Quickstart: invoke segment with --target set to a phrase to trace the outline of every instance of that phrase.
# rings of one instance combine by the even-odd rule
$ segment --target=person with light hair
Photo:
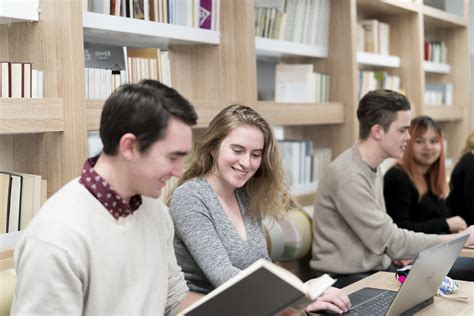
[[[187,284],[191,291],[206,294],[212,291],[259,259],[271,260],[268,254],[262,221],[266,216],[277,220],[286,212],[289,199],[277,142],[270,126],[253,108],[237,104],[224,108],[210,123],[208,127],[196,141],[190,165],[180,179],[170,201],[169,210],[175,226],[174,246],[178,263],[183,270]],[[347,312],[350,307],[349,298],[337,288],[331,288],[307,307],[306,311],[329,310],[335,313]]]
[[[448,205],[453,213],[462,217],[468,225],[474,225],[474,196],[473,192],[474,186],[474,132],[467,137],[465,145],[461,153],[461,157],[453,170],[451,175],[450,186],[451,191],[447,200]]]

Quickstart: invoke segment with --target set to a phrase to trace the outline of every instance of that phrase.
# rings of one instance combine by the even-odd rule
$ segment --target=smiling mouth
[[[247,172],[239,170],[235,168],[232,168],[237,174],[241,176],[245,176],[247,173]]]

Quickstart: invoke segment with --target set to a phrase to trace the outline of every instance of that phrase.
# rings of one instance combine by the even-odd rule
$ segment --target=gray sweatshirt
[[[174,246],[178,264],[182,267],[188,287],[192,291],[203,293],[208,293],[247,267],[260,258],[270,259],[267,251],[265,239],[261,222],[250,216],[247,211],[247,200],[243,190],[236,190],[236,195],[244,222],[247,236],[247,240],[242,240],[225,213],[216,194],[206,179],[195,179],[186,182],[174,191],[169,210],[175,226]]]

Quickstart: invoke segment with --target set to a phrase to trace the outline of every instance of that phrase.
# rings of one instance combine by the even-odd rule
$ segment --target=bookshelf
[[[147,21],[136,20],[82,11],[82,1],[38,0],[38,4],[26,7],[18,1],[0,2],[0,24],[0,38],[0,60],[32,62],[34,67],[45,71],[45,99],[0,99],[0,168],[42,175],[48,182],[48,195],[52,194],[67,181],[79,175],[82,164],[87,155],[87,131],[97,130],[104,100],[86,100],[84,93],[84,42],[97,42],[119,46],[167,48],[170,56],[172,85],[195,105],[199,115],[198,128],[204,128],[218,111],[229,104],[240,103],[253,106],[273,124],[285,126],[285,136],[312,141],[316,147],[330,147],[334,157],[351,145],[358,137],[358,125],[356,115],[358,100],[358,70],[376,68],[400,76],[402,88],[412,103],[414,115],[427,114],[441,122],[448,141],[448,157],[456,158],[470,127],[470,106],[467,13],[460,17],[414,2],[390,0],[330,0],[328,47],[322,47],[255,37],[255,16],[254,1],[221,0],[220,11],[221,29],[217,32]],[[274,82],[275,77],[261,77],[258,69],[262,63],[273,65],[280,61],[287,63],[312,63],[316,71],[331,74],[331,88],[329,102],[323,104],[311,103],[280,103],[258,98],[263,82]],[[357,22],[363,19],[377,19],[390,25],[390,56],[359,53],[356,48]],[[425,86],[428,81],[453,84],[453,106],[429,106],[424,103]],[[448,63],[439,65],[425,62],[423,57],[425,40],[444,41],[448,49]],[[12,16],[8,12],[21,12],[15,19],[30,22],[8,23]],[[309,201],[311,194],[300,198]],[[28,12],[37,13],[32,18]]]
[[[86,132],[84,101],[84,84],[82,76],[77,75],[84,72],[82,43],[76,41],[77,37],[82,37],[82,17],[76,13],[81,10],[81,2],[41,0],[36,2],[41,12],[38,21],[21,22],[8,25],[0,25],[0,60],[26,62],[31,62],[34,68],[45,70],[45,99],[0,99],[0,118],[2,125],[0,136],[0,169],[41,175],[48,183],[48,196],[53,193],[66,182],[78,175],[83,162],[86,157],[86,138],[81,136]],[[26,5],[35,1],[5,1],[14,11],[23,11],[27,15]]]
[[[426,73],[448,74],[450,73],[450,70],[451,68],[449,64],[441,63],[436,63],[428,61],[424,61],[423,64],[423,68]]]
[[[374,66],[390,68],[396,68],[400,67],[400,59],[398,56],[384,55],[365,52],[357,52],[357,64],[365,66]]]
[[[58,98],[38,99],[0,99],[0,135],[29,134],[55,132],[64,132],[64,116],[62,99]]]
[[[328,51],[327,47],[311,45],[306,44],[280,40],[276,40],[267,38],[256,37],[255,42],[256,54],[258,58],[280,58],[288,55],[293,56],[301,56],[317,58],[323,58],[327,57]]]
[[[84,101],[84,83],[81,75],[84,71],[82,43],[77,41],[77,37],[82,38],[82,17],[76,13],[81,11],[81,1],[66,1],[44,0],[35,1],[26,0],[22,1],[2,1],[0,5],[0,20],[9,22],[0,26],[0,61],[32,62],[33,68],[45,71],[45,99],[30,99],[0,98],[0,170],[4,170],[41,175],[48,183],[48,195],[53,194],[66,182],[79,175],[81,166],[86,156],[86,131]],[[12,247],[17,235],[10,233],[1,236],[0,258],[2,258],[2,268],[12,268]]]
[[[152,47],[167,48],[171,45],[207,44],[214,45],[218,45],[220,41],[220,32],[176,25],[128,18],[84,11],[83,14],[83,22],[84,40],[89,42],[116,45],[136,47]]]

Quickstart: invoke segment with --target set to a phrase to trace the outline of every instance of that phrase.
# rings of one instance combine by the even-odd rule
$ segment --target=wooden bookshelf
[[[390,68],[396,68],[400,67],[400,59],[398,56],[384,55],[365,52],[357,52],[357,64],[364,66],[374,66]]]
[[[430,73],[445,74],[449,74],[451,68],[449,64],[440,63],[436,63],[428,61],[424,61],[423,64],[423,68],[425,72]]]
[[[32,61],[35,68],[46,71],[46,100],[0,100],[0,116],[5,122],[0,138],[3,166],[25,172],[38,173],[47,179],[50,185],[50,194],[72,177],[76,176],[86,155],[86,131],[98,129],[103,100],[84,100],[83,41],[107,43],[118,46],[153,47],[165,47],[170,53],[173,86],[195,104],[200,117],[198,127],[205,127],[220,109],[232,103],[240,103],[254,106],[274,124],[286,125],[290,134],[332,147],[335,156],[357,139],[358,127],[356,116],[358,83],[357,72],[359,66],[380,68],[400,76],[402,88],[414,105],[413,114],[427,114],[446,123],[453,155],[465,138],[470,116],[468,77],[467,15],[460,17],[418,3],[390,0],[331,0],[328,47],[321,47],[254,37],[255,19],[254,1],[221,0],[221,28],[218,32],[147,21],[143,21],[82,11],[81,3],[52,0],[31,0],[31,10],[14,2],[0,4],[0,18],[12,17],[8,12],[21,12],[19,19],[39,22],[31,23],[14,23],[10,26],[0,26],[0,41],[9,44],[0,46],[0,60]],[[273,62],[312,63],[316,71],[331,74],[330,102],[326,104],[284,104],[258,100],[257,73],[257,59],[271,57]],[[375,18],[391,25],[390,56],[379,56],[357,52],[355,48],[357,20]],[[423,104],[425,84],[429,80],[453,83],[453,107],[430,107]],[[449,59],[447,65],[433,65],[423,61],[423,42],[432,38],[447,42]],[[39,160],[33,163],[30,158],[12,159],[19,152],[39,154]],[[27,12],[38,12],[37,7],[42,12],[39,19]]]
[[[220,37],[219,32],[215,31],[156,22],[101,14],[90,12],[83,12],[84,41],[121,46],[140,47],[152,47],[167,48],[172,45],[207,44],[217,45],[220,41]]]
[[[56,191],[65,183],[79,174],[82,164],[86,157],[86,126],[84,100],[84,63],[83,45],[82,40],[82,30],[81,1],[40,0],[30,6],[34,1],[26,0],[21,2],[13,1],[2,1],[1,8],[8,4],[12,11],[22,12],[25,16],[39,8],[41,15],[36,19],[27,18],[28,22],[37,19],[37,23],[21,22],[0,26],[0,60],[8,61],[31,62],[34,69],[45,70],[45,99],[0,99],[0,114],[2,121],[2,130],[0,137],[0,169],[37,174],[48,181],[48,196]]]
[[[257,103],[257,109],[271,124],[288,126],[295,125],[311,125],[334,124],[340,124],[344,123],[344,107],[342,103],[335,102],[331,102],[323,104],[309,103],[288,103],[266,102],[261,101]]]
[[[196,108],[199,119],[197,124],[194,128],[202,128],[207,127],[209,123],[220,110],[224,107],[238,102],[230,101],[190,101]],[[87,118],[87,127],[88,131],[95,131],[99,130],[100,124],[100,117],[104,103],[104,100],[97,100],[89,99],[86,100]]]
[[[64,123],[63,100],[59,98],[37,99],[20,99],[0,98],[0,134],[18,134],[35,133],[58,132],[64,131]]]
[[[328,47],[317,46],[300,43],[257,37],[256,36],[255,41],[256,54],[258,58],[279,58],[287,56],[299,56],[317,58],[326,58],[328,54]]]
[[[460,106],[456,106],[436,105],[434,106],[425,106],[424,111],[424,115],[427,115],[431,117],[436,121],[463,121],[463,108]]]
[[[328,45],[323,47],[256,38],[254,1],[221,0],[220,31],[211,31],[84,12],[80,1],[38,0],[39,18],[29,17],[26,8],[15,1],[8,2],[16,12],[21,11],[23,15],[17,19],[35,22],[0,24],[0,60],[32,62],[34,68],[45,71],[45,100],[0,99],[0,168],[41,175],[48,180],[49,196],[66,182],[79,175],[80,168],[87,155],[87,131],[97,130],[104,100],[86,100],[84,93],[84,42],[99,42],[118,46],[157,47],[169,49],[172,85],[195,105],[200,118],[197,127],[205,127],[219,110],[232,103],[240,103],[254,107],[273,124],[284,125],[286,131],[291,137],[312,140],[317,147],[331,147],[334,157],[352,144],[358,137],[357,117],[358,67],[373,67],[401,76],[401,87],[413,104],[413,115],[427,114],[441,122],[448,139],[449,157],[456,158],[471,125],[467,15],[460,17],[417,3],[392,0],[331,0]],[[312,63],[316,72],[328,73],[331,77],[330,103],[322,104],[284,104],[258,100],[257,64],[260,58],[270,58],[272,63]],[[357,22],[363,19],[377,19],[390,25],[390,56],[365,56],[366,62],[356,50]],[[426,81],[453,83],[453,105],[433,107],[423,104]],[[443,40],[447,46],[449,71],[427,67],[423,59],[423,45],[425,40]],[[7,22],[6,4],[0,2],[0,21]]]

